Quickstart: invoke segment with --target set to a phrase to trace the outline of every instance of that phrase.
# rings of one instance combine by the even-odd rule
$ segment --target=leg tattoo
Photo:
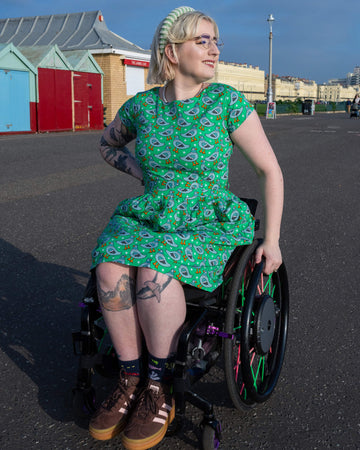
[[[158,282],[157,281],[158,274],[156,274],[154,279],[153,280],[149,280],[144,282],[144,287],[140,289],[138,293],[137,294],[137,299],[144,300],[156,297],[156,298],[159,304],[161,299],[160,293],[168,286],[168,285],[172,280],[171,276],[163,283],[162,284]]]
[[[106,291],[101,288],[98,283],[98,292],[99,300],[104,309],[108,311],[119,311],[129,309],[134,306],[136,300],[135,293],[135,280],[127,275],[122,275],[120,279],[117,283],[115,289]]]

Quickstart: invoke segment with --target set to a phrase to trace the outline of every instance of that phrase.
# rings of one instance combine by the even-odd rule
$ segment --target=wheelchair
[[[212,402],[194,392],[193,386],[214,366],[222,355],[224,359],[224,373],[228,393],[235,408],[241,411],[246,411],[267,400],[273,392],[279,378],[285,353],[288,329],[289,303],[288,279],[284,262],[277,271],[267,276],[263,272],[264,260],[259,264],[254,264],[254,254],[262,239],[255,239],[251,245],[237,247],[232,254],[223,273],[223,283],[212,293],[184,284],[187,307],[187,314],[178,345],[174,374],[175,418],[168,430],[168,435],[180,430],[185,419],[186,402],[191,404],[203,411],[201,446],[204,450],[218,449],[221,438],[221,424],[215,417]],[[81,303],[81,330],[72,334],[74,352],[79,358],[76,384],[73,390],[73,408],[76,415],[90,415],[95,409],[95,391],[92,385],[94,371],[105,377],[118,377],[119,372],[117,358],[110,341],[101,313],[97,297],[95,273],[92,272]],[[251,212],[255,215],[257,200],[243,199],[249,204]],[[258,219],[255,228],[260,228]]]

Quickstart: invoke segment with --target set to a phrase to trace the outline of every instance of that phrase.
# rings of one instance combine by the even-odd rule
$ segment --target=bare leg
[[[139,358],[141,354],[141,332],[137,315],[137,309],[135,303],[135,290],[136,268],[109,262],[99,264],[96,269],[97,279],[98,295],[104,319],[108,329],[113,344],[119,358],[124,361],[134,360]]]
[[[177,345],[180,332],[185,319],[186,311],[186,304],[183,289],[179,281],[148,268],[138,268],[136,288],[137,310],[140,323],[146,342],[148,351],[152,354],[160,358],[167,358],[169,354],[177,350]]]

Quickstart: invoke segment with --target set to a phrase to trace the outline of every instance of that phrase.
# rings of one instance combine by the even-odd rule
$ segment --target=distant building
[[[261,101],[265,100],[265,73],[257,67],[245,64],[229,63],[222,61],[221,60],[217,66],[215,77],[213,81],[227,84],[232,86],[243,93],[249,101]]]
[[[339,84],[345,87],[348,86],[353,86],[360,85],[360,66],[355,66],[354,71],[352,72],[347,73],[346,78],[331,79],[325,84],[330,85],[335,85]]]
[[[347,86],[348,84],[347,78],[340,78],[336,79],[332,79],[328,80],[327,85],[337,85],[339,84],[343,86]]]
[[[277,101],[281,100],[285,101],[287,100],[291,101],[308,99],[317,100],[317,86],[316,82],[312,80],[308,80],[292,76],[283,76],[273,75],[272,86],[273,91],[275,100]],[[266,81],[266,90],[267,88],[267,79]]]
[[[356,85],[360,85],[360,66],[356,66],[353,73],[349,74],[347,79],[348,81],[348,85],[352,85],[352,86]]]
[[[350,99],[352,100],[359,91],[359,87],[353,86],[344,86],[340,84],[323,84],[318,86],[317,97],[319,101],[330,102],[341,102]]]

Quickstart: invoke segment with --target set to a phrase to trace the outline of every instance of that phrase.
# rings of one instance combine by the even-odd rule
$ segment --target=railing
[[[276,103],[276,114],[302,114],[302,102],[288,102],[284,103]],[[346,111],[346,102],[330,102],[325,104],[321,103],[322,104],[315,104],[315,112],[327,112]],[[255,108],[258,114],[262,116],[266,114],[266,103],[256,103]]]

